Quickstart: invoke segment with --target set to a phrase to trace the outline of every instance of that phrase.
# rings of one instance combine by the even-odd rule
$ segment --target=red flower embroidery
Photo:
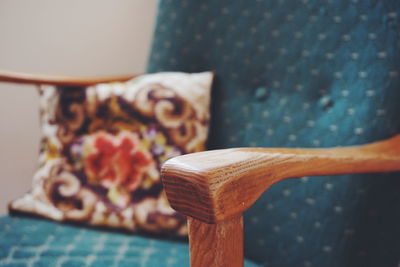
[[[84,166],[86,175],[91,184],[99,184],[108,189],[113,188],[118,188],[122,190],[133,191],[140,185],[144,174],[148,169],[154,167],[154,162],[150,153],[140,148],[140,142],[136,134],[126,132],[122,132],[116,136],[105,133],[98,133],[92,137],[92,147],[94,150],[85,157],[85,162]]]

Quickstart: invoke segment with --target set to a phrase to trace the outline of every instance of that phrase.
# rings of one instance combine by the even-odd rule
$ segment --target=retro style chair
[[[400,49],[399,45],[400,3],[395,1],[316,1],[312,0],[242,1],[160,1],[157,26],[148,71],[171,70],[197,71],[211,69],[216,71],[216,83],[213,90],[212,123],[209,150],[236,147],[252,147],[204,152],[173,159],[164,166],[164,182],[170,202],[175,209],[189,216],[192,266],[207,266],[212,262],[217,266],[240,266],[242,254],[242,215],[244,211],[244,230],[245,256],[265,266],[397,266],[400,262],[400,211],[399,174],[374,174],[348,175],[354,173],[399,170],[399,137],[392,137],[400,132],[399,106],[400,94],[399,85]],[[301,150],[297,147],[318,148],[359,145],[392,138],[386,141],[367,146],[329,150]],[[347,175],[312,178],[309,175],[328,175],[347,174]],[[297,149],[266,149],[254,147],[281,147]],[[303,178],[282,180],[289,177]]]
[[[266,266],[271,267],[310,266],[398,266],[400,259],[400,174],[376,173],[400,170],[399,137],[395,134],[400,132],[399,105],[400,100],[399,51],[400,1],[344,1],[294,0],[214,1],[160,0],[157,22],[147,71],[178,71],[197,72],[211,69],[217,73],[213,94],[211,129],[209,151],[175,158],[166,163],[163,169],[163,180],[172,207],[189,216],[191,264],[195,266],[242,266],[244,226],[244,255],[255,263],[245,262],[246,266]],[[1,232],[0,251],[1,264],[30,264],[78,266],[181,266],[188,263],[188,250],[184,244],[150,238],[104,233],[18,217],[3,217],[0,221]],[[2,80],[16,78],[14,74],[3,76]],[[106,80],[82,81],[87,85]],[[310,175],[343,175],[314,178]],[[37,82],[37,78],[25,77],[29,81]],[[259,148],[255,147],[286,147],[282,148]],[[53,84],[61,79],[51,79]],[[340,146],[352,147],[327,149]]]

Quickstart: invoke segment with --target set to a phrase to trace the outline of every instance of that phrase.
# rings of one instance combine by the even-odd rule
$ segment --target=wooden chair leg
[[[243,216],[241,215],[213,224],[207,224],[193,218],[188,218],[190,257],[191,267],[202,267],[206,266],[213,267],[243,267],[244,262],[243,253]]]

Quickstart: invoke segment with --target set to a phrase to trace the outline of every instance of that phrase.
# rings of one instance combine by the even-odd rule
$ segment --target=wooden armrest
[[[6,82],[24,84],[41,84],[56,85],[79,86],[88,86],[100,83],[117,82],[121,82],[129,80],[137,76],[132,74],[128,75],[110,76],[98,77],[80,77],[66,76],[56,75],[40,74],[24,73],[0,70],[0,82]]]
[[[320,175],[332,175],[358,173],[400,171],[400,134],[387,140],[360,146],[319,149],[250,148],[237,148],[209,151],[185,155],[173,158],[166,162],[162,168],[162,178],[169,202],[174,209],[186,215],[205,223],[216,223],[241,214],[253,204],[265,190],[275,183],[287,178]]]
[[[265,190],[275,183],[287,178],[318,175],[331,175],[357,173],[400,171],[400,134],[387,140],[360,146],[319,149],[250,148],[238,148],[218,150],[196,153],[180,156],[167,161],[162,167],[161,176],[171,206],[176,210],[188,216],[188,223],[191,267],[200,267],[204,266],[217,267],[223,266],[236,267],[243,267],[243,220],[242,213],[252,205]]]

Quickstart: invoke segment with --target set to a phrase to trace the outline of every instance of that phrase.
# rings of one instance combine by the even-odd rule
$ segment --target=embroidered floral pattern
[[[41,115],[43,134],[39,168],[34,177],[34,185],[31,192],[11,204],[11,209],[39,214],[57,220],[71,220],[96,225],[179,235],[186,235],[185,218],[170,208],[162,188],[159,171],[163,162],[172,157],[202,150],[207,136],[209,115],[208,110],[209,87],[211,82],[211,74],[203,74],[203,78],[209,83],[206,89],[203,82],[197,89],[202,92],[201,100],[182,97],[180,90],[164,86],[159,82],[145,82],[141,79],[125,83],[105,84],[87,88],[66,88],[44,87],[40,88],[41,102]],[[150,80],[159,73],[145,76]]]
[[[124,131],[115,136],[100,132],[91,136],[92,141],[88,148],[89,152],[84,157],[84,171],[89,184],[94,185],[100,185],[108,190],[107,196],[114,204],[125,207],[130,201],[129,193],[135,191],[140,185],[145,175],[150,176],[157,176],[154,166],[154,161],[150,153],[140,147],[140,142],[136,134]]]

